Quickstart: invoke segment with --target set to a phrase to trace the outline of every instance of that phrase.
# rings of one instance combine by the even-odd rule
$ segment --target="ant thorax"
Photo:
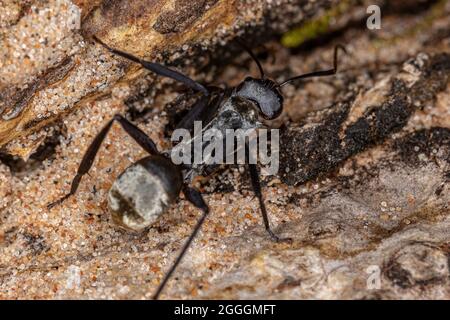
[[[245,142],[256,137],[256,130],[263,127],[260,117],[260,113],[255,102],[245,98],[228,93],[225,98],[221,100],[213,117],[204,121],[195,121],[192,130],[185,130],[184,134],[179,136],[183,139],[171,150],[172,160],[177,163],[173,156],[181,156],[182,160],[177,162],[182,163],[184,168],[183,172],[184,180],[188,183],[198,176],[206,176],[211,174],[222,164],[232,164],[239,163],[239,159],[238,155],[245,149]]]
[[[210,123],[211,127],[224,133],[228,129],[234,130],[241,129],[255,129],[261,127],[262,123],[259,118],[259,111],[257,105],[252,101],[240,96],[232,95],[222,103],[218,110],[215,118]]]

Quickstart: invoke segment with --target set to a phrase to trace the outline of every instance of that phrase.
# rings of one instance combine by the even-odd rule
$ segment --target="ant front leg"
[[[169,270],[165,275],[153,297],[154,300],[158,299],[160,294],[164,288],[166,284],[181,261],[196,236],[201,228],[209,213],[209,208],[199,191],[190,187],[184,186],[183,188],[183,192],[187,200],[203,212],[201,216],[188,239],[183,246],[178,256],[172,265]]]
[[[256,164],[248,164],[249,171],[253,190],[255,194],[259,201],[260,207],[261,212],[265,228],[272,240],[276,242],[290,242],[293,240],[290,238],[280,238],[271,230],[270,226],[267,212],[262,194],[260,181],[259,172]]]
[[[221,88],[209,86],[208,89],[212,93],[218,94],[215,97],[211,98],[211,95],[202,95],[195,103],[192,108],[183,118],[176,126],[176,130],[181,128],[185,129],[190,130],[194,127],[194,122],[199,121],[204,117],[212,113],[218,108],[223,98],[225,90]]]
[[[180,129],[181,128],[186,129],[188,130],[192,128],[194,124],[194,121],[198,120],[205,111],[208,106],[208,104],[210,97],[206,95],[202,95],[197,102],[193,105],[192,109],[188,112],[186,116],[184,116],[182,120],[176,125],[176,129]]]
[[[209,91],[201,84],[185,75],[175,70],[169,68],[158,63],[147,61],[123,51],[118,50],[110,47],[102,41],[95,36],[93,38],[99,43],[112,53],[120,56],[134,62],[139,64],[146,69],[151,71],[159,75],[170,78],[182,83],[188,87],[193,89],[206,95],[209,95]]]
[[[107,124],[97,135],[94,139],[83,157],[76,174],[72,181],[70,192],[58,200],[46,206],[50,209],[60,204],[76,193],[82,177],[84,175],[90,170],[101,145],[109,131],[114,121],[118,121],[126,132],[145,150],[150,154],[155,155],[158,153],[155,143],[140,129],[122,116],[118,114],[113,117]]]

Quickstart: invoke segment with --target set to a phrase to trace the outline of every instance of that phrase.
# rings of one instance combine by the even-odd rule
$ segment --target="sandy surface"
[[[422,110],[415,112],[400,130],[313,180],[294,187],[281,183],[278,177],[267,180],[264,192],[271,222],[277,232],[294,239],[293,244],[271,242],[263,228],[258,205],[243,169],[231,168],[200,186],[211,209],[211,215],[161,298],[275,298],[292,299],[315,298],[333,299],[382,298],[449,299],[450,223],[449,212],[450,88],[447,84]],[[200,213],[184,200],[179,201],[154,225],[144,232],[134,233],[119,229],[111,222],[105,195],[119,173],[146,154],[115,124],[104,144],[89,175],[84,177],[77,194],[62,205],[49,211],[45,206],[69,190],[71,181],[84,152],[98,130],[116,113],[128,114],[163,150],[171,145],[164,131],[171,115],[169,104],[184,90],[168,80],[159,80],[150,91],[151,77],[141,77],[138,82],[123,82],[64,116],[52,128],[32,136],[50,146],[43,156],[32,156],[28,164],[4,155],[0,168],[0,299],[145,299],[150,297],[191,231]],[[346,43],[350,54],[342,58],[342,73],[337,77],[318,80],[285,88],[286,110],[276,125],[302,121],[306,113],[323,109],[355,92],[365,92],[385,79],[399,74],[404,61],[426,50],[429,54],[449,52],[449,39],[440,35],[449,31],[448,14],[436,19],[418,35],[413,32],[428,11],[416,15],[386,18],[383,30],[369,37],[365,29],[348,27],[325,44],[307,50],[289,51],[273,40],[257,51],[264,57],[264,51],[270,52],[263,60],[266,71],[280,80],[292,75],[330,66],[333,44],[340,42]],[[199,79],[235,85],[249,72],[256,74],[256,69],[245,55],[239,55],[226,66],[215,64],[198,73]],[[84,42],[95,69],[118,67],[117,76],[124,72],[116,59],[104,64],[97,62],[106,54],[100,47]],[[381,287],[371,290],[366,281],[373,272],[379,277]],[[83,83],[75,78],[66,83],[82,87],[74,92],[83,96]],[[8,149],[19,148],[25,139],[12,141]],[[16,71],[2,66],[1,79]],[[21,76],[25,79],[30,76],[25,67]],[[52,108],[65,108],[57,103]],[[444,12],[450,12],[448,2]]]

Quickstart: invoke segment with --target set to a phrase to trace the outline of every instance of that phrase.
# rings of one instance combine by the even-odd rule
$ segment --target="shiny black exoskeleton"
[[[114,122],[117,121],[123,128],[149,155],[128,167],[115,181],[108,194],[108,203],[114,221],[121,226],[134,230],[141,230],[151,225],[178,199],[180,192],[184,193],[186,199],[204,212],[174,263],[164,277],[154,295],[155,300],[158,297],[201,227],[210,211],[199,191],[189,185],[195,176],[204,174],[206,166],[202,164],[188,167],[174,164],[168,154],[157,150],[155,143],[139,128],[120,115],[115,115],[97,135],[89,146],[73,179],[69,193],[49,206],[50,208],[61,203],[69,197],[75,194],[83,175],[88,172],[102,143]],[[156,73],[173,79],[200,93],[201,96],[188,113],[178,124],[178,128],[192,129],[194,121],[200,121],[219,130],[230,128],[236,129],[257,128],[262,127],[262,121],[276,119],[283,111],[283,97],[280,91],[282,86],[294,80],[335,74],[337,70],[337,54],[339,46],[334,50],[334,67],[328,70],[309,73],[289,79],[280,84],[265,77],[261,64],[247,47],[243,46],[256,62],[261,74],[260,78],[247,77],[241,84],[234,88],[224,89],[205,86],[176,71],[155,63],[142,60],[125,52],[111,48],[98,39],[94,38],[111,52],[122,57],[140,64],[145,68]],[[280,239],[271,230],[261,190],[259,172],[256,164],[247,164],[253,189],[259,201],[262,216],[265,227],[271,238],[276,241],[284,241],[290,239]]]

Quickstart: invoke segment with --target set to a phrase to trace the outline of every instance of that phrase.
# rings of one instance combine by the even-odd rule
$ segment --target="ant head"
[[[307,73],[290,78],[279,84],[272,80],[266,78],[261,64],[251,50],[242,42],[238,38],[238,43],[244,48],[256,63],[260,72],[261,77],[259,79],[248,77],[236,88],[234,95],[247,99],[255,104],[259,110],[260,113],[265,119],[270,120],[277,118],[281,114],[283,107],[283,97],[280,92],[282,86],[297,80],[309,78],[334,75],[337,71],[337,60],[338,50],[340,49],[346,53],[345,47],[341,45],[337,45],[334,50],[334,60],[333,69],[326,70]]]
[[[271,120],[277,118],[281,114],[283,107],[283,97],[279,90],[279,86],[273,81],[267,78],[257,79],[251,77],[247,77],[236,89],[234,95],[247,99],[255,103],[263,117],[267,120]]]

